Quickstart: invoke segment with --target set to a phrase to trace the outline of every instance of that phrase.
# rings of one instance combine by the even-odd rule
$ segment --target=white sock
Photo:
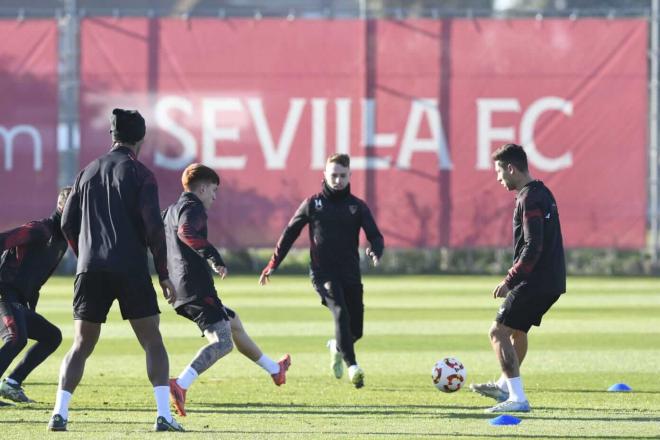
[[[524,392],[521,376],[513,378],[508,378],[507,383],[510,395],[508,400],[518,402],[523,402],[527,400],[527,398]]]
[[[280,367],[278,363],[274,361],[264,354],[255,362],[270,374],[276,374],[280,372]]]
[[[197,378],[199,375],[197,372],[192,366],[188,365],[180,374],[177,379],[177,384],[183,388],[183,389],[187,390]]]
[[[507,391],[509,390],[506,377],[502,375],[495,383],[501,390],[509,392]]]
[[[356,371],[357,369],[358,371],[359,367],[357,364],[355,364],[348,367],[349,378],[350,377],[352,378]]]
[[[4,380],[11,385],[15,385],[16,386],[20,385],[17,381],[9,377],[8,377]]]
[[[168,422],[172,421],[172,416],[170,408],[170,391],[169,386],[157,386],[153,388],[157,406],[157,417],[164,417]]]
[[[73,395],[69,392],[61,389],[58,389],[56,396],[56,400],[55,404],[52,415],[60,414],[66,421],[68,418],[68,409],[69,403]]]

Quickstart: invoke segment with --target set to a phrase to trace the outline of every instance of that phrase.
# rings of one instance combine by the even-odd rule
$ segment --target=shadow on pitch
[[[629,392],[620,392],[618,393],[605,390],[595,389],[544,389],[543,392],[546,393],[576,394],[589,393],[599,394],[618,395],[624,395],[647,394],[660,395],[660,390],[647,391],[641,390],[640,391],[636,390]]]

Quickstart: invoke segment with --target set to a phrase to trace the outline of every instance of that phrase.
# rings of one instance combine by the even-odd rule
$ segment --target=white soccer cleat
[[[339,379],[343,376],[344,371],[341,353],[337,349],[336,339],[329,339],[326,345],[329,349],[331,361],[331,368],[336,378]]]
[[[357,389],[364,387],[364,377],[365,375],[363,370],[357,365],[350,366],[348,371],[350,380]]]
[[[486,413],[499,413],[522,412],[530,412],[531,408],[528,401],[518,402],[507,400],[485,410]]]
[[[479,384],[470,384],[470,390],[479,394],[483,396],[495,399],[498,402],[502,402],[506,401],[509,397],[509,392],[500,388],[496,383],[490,382]]]

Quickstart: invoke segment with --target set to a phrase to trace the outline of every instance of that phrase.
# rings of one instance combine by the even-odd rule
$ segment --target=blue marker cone
[[[631,387],[624,383],[616,383],[608,388],[609,393],[610,392],[628,392],[633,391]]]
[[[492,425],[516,425],[520,423],[521,421],[522,420],[516,417],[504,414],[494,418],[488,422]]]

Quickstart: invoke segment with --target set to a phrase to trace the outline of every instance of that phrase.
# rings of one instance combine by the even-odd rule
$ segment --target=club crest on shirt
[[[320,199],[316,199],[314,200],[315,204],[315,210],[320,211],[323,209],[322,200]]]
[[[356,214],[358,208],[357,205],[349,205],[349,210],[352,215]]]

